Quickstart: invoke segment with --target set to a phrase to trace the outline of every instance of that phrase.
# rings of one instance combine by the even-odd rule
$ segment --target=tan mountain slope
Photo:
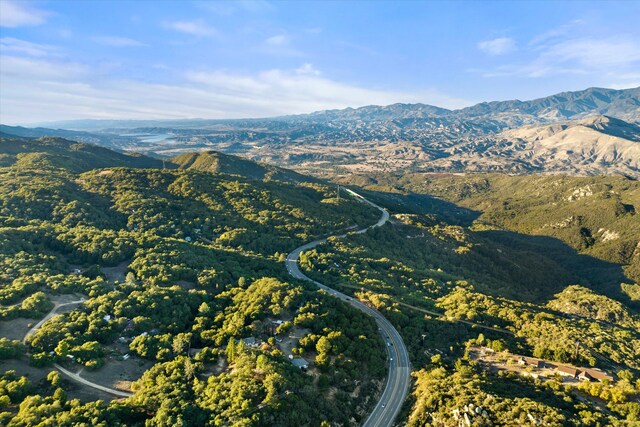
[[[580,169],[584,173],[604,173],[613,169],[620,173],[635,175],[640,171],[640,128],[631,124],[604,116],[596,116],[575,122],[536,126],[529,126],[503,132],[498,136],[502,143],[506,141],[515,143],[517,147],[515,157],[537,166],[543,166],[547,169],[572,168]]]

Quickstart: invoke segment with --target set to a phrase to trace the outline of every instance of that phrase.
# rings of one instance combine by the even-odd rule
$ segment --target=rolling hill
[[[235,156],[229,155],[214,151],[184,153],[169,160],[180,169],[193,170],[215,173],[222,173],[232,175],[238,175],[252,179],[261,180],[275,180],[289,182],[299,182],[313,180],[310,177],[301,175],[293,171],[261,163],[251,161]]]
[[[76,172],[82,172],[92,169],[119,166],[137,168],[163,168],[163,162],[159,159],[137,154],[127,154],[90,144],[81,143],[53,137],[47,137],[38,139],[2,136],[0,140],[0,166],[38,166],[44,168],[50,167],[61,168]]]

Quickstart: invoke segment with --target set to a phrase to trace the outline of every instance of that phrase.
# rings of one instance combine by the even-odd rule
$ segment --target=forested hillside
[[[2,137],[0,141],[0,166],[10,166],[14,165],[19,168],[32,170],[36,169],[61,168],[71,172],[83,172],[91,169],[117,166],[139,168],[160,168],[164,165],[161,160],[141,155],[128,155],[93,145],[68,141],[64,139],[47,137],[37,140],[15,137]]]
[[[362,423],[383,385],[386,352],[374,321],[348,305],[288,276],[283,261],[290,250],[317,237],[376,222],[376,210],[323,182],[293,172],[216,153],[189,154],[162,165],[152,158],[120,154],[62,140],[11,139],[0,142],[0,296],[1,422],[10,426],[49,425],[137,425],[354,426]],[[627,426],[640,421],[640,346],[637,271],[637,182],[620,177],[514,177],[495,175],[462,176],[415,174],[354,176],[342,182],[366,188],[366,195],[391,211],[391,223],[347,239],[335,238],[300,255],[300,267],[311,277],[355,297],[382,312],[400,332],[410,353],[414,379],[410,404],[397,420],[412,425],[456,425],[466,417],[472,425]],[[587,369],[608,376],[603,382],[561,377],[559,365]],[[59,373],[63,369],[112,391],[104,394]],[[537,358],[552,367],[520,366],[521,356]],[[48,314],[57,314],[37,328],[36,322]],[[113,391],[132,394],[114,401]]]
[[[177,165],[181,169],[190,169],[209,172],[244,176],[249,178],[263,180],[276,180],[290,182],[310,181],[311,178],[289,170],[269,165],[250,161],[237,157],[228,155],[214,151],[205,151],[197,153],[186,153],[172,158],[171,162]]]
[[[466,175],[424,174],[378,174],[366,176],[352,176],[344,180],[371,190],[394,194],[430,195],[438,199],[425,198],[436,205],[442,199],[474,212],[474,228],[478,230],[501,229],[511,230],[530,235],[550,236],[561,240],[580,252],[603,260],[622,265],[629,279],[638,283],[640,279],[640,217],[636,214],[640,208],[640,185],[638,181],[620,176],[577,177],[546,175],[513,176],[497,174],[470,174]]]
[[[286,182],[270,177],[241,176],[248,162],[242,160],[233,175],[162,168],[161,160],[128,156],[95,147],[62,140],[3,139],[0,145],[0,323],[0,355],[4,373],[0,382],[0,424],[14,426],[41,425],[266,425],[356,425],[365,416],[384,375],[384,351],[373,320],[307,284],[289,278],[282,262],[287,252],[315,236],[376,221],[375,210],[347,198],[336,199],[335,188],[313,180]],[[94,383],[134,393],[130,398],[104,403],[112,398],[57,373],[54,363]],[[53,309],[59,313],[36,330],[28,329]],[[287,355],[305,359],[310,365],[307,373],[295,366]],[[229,166],[235,158],[224,158]]]
[[[402,335],[411,353],[415,382],[409,425],[454,425],[466,415],[477,425],[626,425],[640,422],[639,390],[640,318],[638,314],[638,283],[632,274],[635,260],[623,257],[626,244],[637,245],[635,207],[638,183],[619,177],[570,178],[560,177],[460,176],[411,175],[400,177],[386,175],[352,178],[371,192],[366,194],[395,212],[389,225],[346,240],[336,239],[303,254],[301,260],[308,276],[369,302],[389,318]],[[561,365],[601,369],[613,378],[603,382],[566,379],[549,366]],[[575,219],[594,232],[588,246],[580,246],[580,228],[534,228],[538,224],[560,221],[571,208]],[[516,355],[540,359],[548,367],[521,366]],[[433,193],[471,208],[467,209],[424,194]],[[619,239],[604,239],[602,229],[619,233]]]

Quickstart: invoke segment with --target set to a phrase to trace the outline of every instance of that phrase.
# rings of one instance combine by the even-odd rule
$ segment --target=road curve
[[[95,389],[100,390],[109,394],[120,397],[129,397],[133,395],[133,393],[117,390],[100,385],[87,380],[83,378],[78,374],[70,371],[57,364],[53,364],[57,369],[75,381]]]
[[[310,281],[331,295],[344,301],[374,318],[378,326],[386,347],[389,370],[385,388],[377,404],[362,426],[367,427],[386,427],[391,426],[401,408],[408,393],[410,377],[410,362],[406,347],[399,333],[388,320],[377,311],[357,300],[352,298],[347,295],[313,280],[299,270],[298,261],[301,253],[325,242],[326,238],[313,241],[297,248],[288,255],[285,263],[289,274],[295,278]],[[357,233],[364,233],[370,228],[382,226],[389,220],[389,214],[387,210],[371,202],[355,192],[348,189],[344,189],[358,199],[380,210],[382,214],[378,223],[354,232]],[[345,233],[336,237],[346,237]]]
[[[129,397],[133,395],[132,393],[118,390],[110,388],[94,383],[83,378],[79,374],[69,371],[58,364],[54,364],[54,367],[75,381],[95,389],[120,397]],[[58,308],[65,306],[84,303],[85,299],[79,299],[81,300],[61,304],[59,303],[55,303],[51,311],[42,319],[31,328],[25,335],[22,342],[26,343],[28,337],[32,335],[48,320],[57,314]]]
[[[54,316],[59,308],[65,306],[84,303],[84,298],[79,300],[61,304],[59,303],[54,303],[54,306],[50,312],[43,318],[32,327],[25,335],[22,341],[26,343],[27,338],[32,335],[48,320]]]

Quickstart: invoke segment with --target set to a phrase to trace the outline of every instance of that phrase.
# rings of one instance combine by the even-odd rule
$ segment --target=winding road
[[[362,426],[366,427],[391,426],[402,406],[408,393],[410,378],[410,361],[406,347],[399,333],[388,320],[377,311],[349,296],[311,279],[299,270],[298,261],[301,253],[317,246],[327,241],[327,237],[306,244],[297,248],[288,255],[285,263],[289,274],[295,278],[310,281],[331,295],[344,301],[375,319],[386,347],[389,366],[389,370],[385,388],[377,404]],[[381,211],[382,215],[377,223],[371,226],[355,231],[355,233],[363,233],[372,228],[381,226],[389,220],[389,214],[387,210],[371,202],[352,190],[345,189],[349,194]],[[335,237],[346,237],[345,233]]]
[[[129,397],[133,395],[132,393],[110,388],[92,382],[80,377],[79,373],[74,373],[64,368],[58,364],[54,364],[55,368],[75,381],[90,387],[107,393],[119,397]],[[31,328],[25,335],[22,342],[26,343],[28,337],[32,335],[48,320],[57,314],[58,308],[65,306],[85,303],[84,298],[79,300],[66,303],[55,303],[51,311],[42,319]]]
[[[54,303],[54,306],[50,312],[43,318],[32,327],[25,335],[22,341],[26,343],[27,338],[32,335],[48,320],[54,316],[59,308],[65,306],[79,304],[83,303],[86,300],[81,299],[79,300],[66,303]]]

